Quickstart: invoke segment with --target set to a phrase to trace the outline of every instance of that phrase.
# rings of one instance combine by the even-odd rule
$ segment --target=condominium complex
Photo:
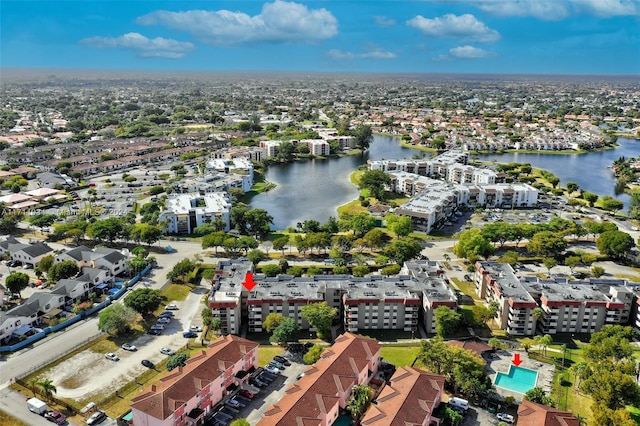
[[[223,220],[226,224],[224,230],[228,231],[230,227],[230,218],[231,202],[228,194],[221,192],[207,193],[201,195],[198,193],[174,194],[170,194],[166,201],[166,209],[159,214],[159,221],[166,223],[165,231],[168,233],[186,233],[191,234],[196,227],[206,223],[211,223],[218,219]]]
[[[527,184],[511,184],[501,183],[482,185],[471,185],[457,184],[438,180],[410,173],[399,171],[401,172],[390,172],[391,182],[391,189],[395,192],[414,197],[407,202],[394,210],[395,214],[411,217],[414,229],[428,233],[442,225],[453,216],[457,210],[471,206],[500,207],[532,207],[537,204],[538,190]]]
[[[598,331],[605,325],[631,325],[640,331],[640,314],[639,303],[640,287],[629,284],[626,280],[615,280],[593,279],[587,281],[549,280],[541,280],[535,277],[517,278],[510,265],[491,261],[476,263],[476,271],[474,277],[476,293],[488,302],[496,301],[499,305],[497,320],[501,327],[514,335],[552,334],[561,333],[593,333]],[[533,310],[539,307],[545,312],[541,318],[534,319]]]
[[[536,206],[538,198],[538,190],[528,184],[514,183],[504,183],[504,175],[489,169],[467,165],[468,153],[458,150],[450,150],[430,160],[387,160],[369,161],[369,169],[387,172],[391,177],[390,190],[413,197],[411,200],[394,210],[395,214],[410,217],[416,230],[428,233],[440,227],[448,221],[458,209],[472,206],[510,208]]]
[[[380,352],[381,346],[376,340],[359,336],[349,333],[345,333],[337,338],[333,346],[325,351],[317,362],[306,369],[303,377],[297,382],[288,387],[282,399],[265,411],[262,419],[258,422],[258,426],[286,426],[293,425],[326,426],[332,425],[338,419],[340,408],[345,409],[354,385],[367,385],[377,372],[381,361]]]
[[[158,383],[146,388],[142,393],[132,399],[131,404],[134,425],[161,426],[179,426],[197,424],[202,424],[215,406],[249,379],[249,374],[258,367],[258,344],[236,336],[222,336],[214,341],[204,350],[191,356],[184,367],[179,367],[167,373]]]
[[[520,283],[509,264],[488,261],[486,262],[476,262],[475,281],[476,293],[488,302],[497,302],[499,306],[497,317],[498,325],[512,335],[533,335],[535,330],[535,322],[532,311],[539,306],[534,299]]]
[[[249,332],[261,332],[263,322],[270,313],[278,313],[286,317],[295,318],[300,329],[310,329],[309,324],[302,318],[301,308],[309,303],[326,302],[330,306],[338,309],[339,317],[347,331],[355,332],[362,329],[392,329],[415,331],[420,320],[428,333],[436,332],[433,313],[438,306],[445,306],[455,309],[457,305],[457,297],[447,284],[444,271],[438,263],[424,260],[405,263],[400,275],[393,277],[374,276],[361,278],[348,276],[320,275],[309,277],[297,277],[282,275],[275,277],[253,276],[257,284],[250,292],[242,284],[246,275],[251,269],[251,262],[222,261],[218,264],[208,301],[214,317],[222,320],[222,332],[239,333],[242,318],[247,317]]]

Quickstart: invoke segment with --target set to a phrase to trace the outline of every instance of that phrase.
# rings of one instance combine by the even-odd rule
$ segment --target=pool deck
[[[555,366],[540,362],[536,360],[530,359],[525,351],[505,350],[497,350],[494,357],[487,360],[487,365],[488,375],[494,383],[497,372],[508,374],[510,365],[512,365],[513,354],[518,353],[522,362],[519,366],[536,371],[538,374],[536,386],[542,388],[550,394],[552,387]],[[497,393],[505,397],[512,396],[518,401],[522,400],[523,394],[499,387],[495,387]]]

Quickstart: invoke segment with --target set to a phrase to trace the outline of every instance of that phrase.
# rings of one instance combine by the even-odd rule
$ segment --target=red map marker
[[[242,283],[245,288],[250,291],[254,288],[257,283],[255,282],[253,278],[253,274],[251,272],[247,272],[245,276],[245,281],[243,282]]]
[[[519,366],[522,362],[522,360],[520,358],[520,354],[516,353],[517,354],[514,354],[512,362],[515,366]]]

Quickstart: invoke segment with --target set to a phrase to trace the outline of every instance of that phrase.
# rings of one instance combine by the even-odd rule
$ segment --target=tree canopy
[[[73,277],[80,271],[75,261],[71,260],[65,260],[60,262],[53,264],[49,269],[48,273],[49,279],[55,282],[59,281],[61,279],[67,279]]]
[[[145,288],[137,288],[129,293],[124,299],[124,304],[144,316],[148,315],[157,309],[163,301],[160,290]]]
[[[615,258],[623,258],[635,244],[633,238],[628,234],[624,232],[616,230],[611,230],[603,233],[599,236],[596,242],[596,246],[601,253]]]
[[[326,339],[331,337],[331,330],[330,330],[333,319],[337,314],[338,310],[329,306],[326,301],[302,306],[301,311],[302,317],[309,322],[310,325],[315,328],[319,338]]]
[[[299,328],[297,324],[295,319],[290,317],[284,317],[281,321],[273,330],[272,336],[269,338],[270,342],[277,343],[284,346],[287,342],[297,341],[298,339]]]
[[[391,183],[391,177],[383,171],[379,170],[366,170],[360,177],[358,184],[359,188],[368,190],[371,196],[379,200],[384,200],[384,195],[385,187],[388,187]]]
[[[135,321],[137,317],[137,313],[131,308],[120,303],[116,303],[109,306],[102,310],[102,311],[99,315],[98,329],[109,334],[120,334],[129,331],[132,325]]]
[[[14,271],[9,274],[5,279],[5,284],[8,290],[14,293],[18,294],[27,287],[29,283],[29,279],[30,279],[28,275],[22,272]]]

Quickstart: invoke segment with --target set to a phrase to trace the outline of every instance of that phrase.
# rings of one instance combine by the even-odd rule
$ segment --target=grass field
[[[381,355],[384,360],[398,367],[411,366],[416,358],[420,350],[420,344],[402,345],[393,345],[383,345],[381,349]]]
[[[280,355],[284,352],[284,348],[280,346],[274,345],[260,345],[258,348],[258,354],[259,366],[264,367],[268,362],[272,360],[275,355]]]
[[[171,284],[162,292],[162,296],[166,298],[167,302],[174,301],[184,301],[192,289],[192,287],[188,285],[180,284]]]

